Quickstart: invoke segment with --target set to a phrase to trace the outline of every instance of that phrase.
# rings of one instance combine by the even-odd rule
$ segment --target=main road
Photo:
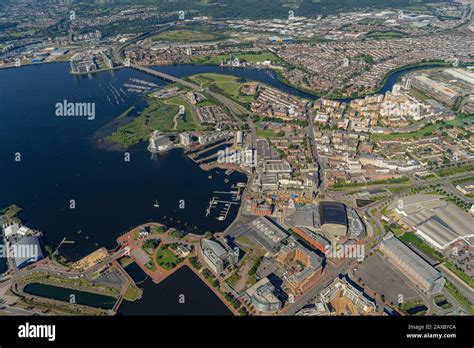
[[[249,111],[241,105],[222,95],[218,93],[205,89],[198,85],[180,78],[175,77],[167,74],[141,65],[131,64],[130,67],[137,70],[157,77],[171,82],[177,83],[181,85],[189,88],[193,90],[198,91],[205,92],[223,104],[229,109],[234,116],[246,115]]]

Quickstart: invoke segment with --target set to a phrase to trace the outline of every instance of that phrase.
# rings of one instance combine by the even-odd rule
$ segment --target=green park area
[[[455,274],[467,284],[472,288],[474,288],[474,279],[469,275],[460,269],[454,264],[450,261],[447,261],[443,263],[447,268]]]
[[[157,99],[150,97],[148,99],[148,106],[129,123],[117,129],[112,135],[108,137],[108,140],[124,147],[130,147],[142,141],[147,141],[151,133],[156,130],[163,132],[174,131],[183,131],[200,129],[196,122],[194,113],[190,105],[180,97],[174,97],[166,99]],[[184,106],[186,111],[184,115],[178,115],[180,105]]]
[[[134,284],[130,284],[125,292],[123,296],[124,299],[128,301],[135,301],[141,298],[143,294],[143,291],[138,287]]]
[[[14,204],[11,205],[5,208],[0,211],[0,215],[2,215],[6,222],[12,222],[21,223],[21,221],[18,217],[18,215],[22,210],[22,208]]]
[[[444,309],[447,309],[452,307],[452,304],[448,302],[447,297],[441,294],[440,295],[436,295],[434,298],[434,301],[437,306]]]
[[[194,75],[188,78],[191,81],[199,85],[204,88],[209,88],[209,90],[222,94],[230,98],[239,103],[247,106],[251,104],[254,99],[254,96],[245,96],[240,93],[241,88],[245,81],[237,77],[228,75],[209,73],[204,74]]]
[[[223,40],[228,37],[220,33],[203,30],[175,29],[177,30],[173,30],[165,31],[157,35],[152,38],[153,41],[159,41],[180,42],[184,43],[199,42],[218,41]]]
[[[367,38],[376,39],[385,39],[400,38],[405,36],[404,33],[397,31],[376,31],[369,33],[367,36]]]
[[[158,249],[158,250],[156,254],[156,261],[159,266],[167,270],[171,270],[179,264],[183,260],[176,255],[165,245]]]
[[[409,299],[404,302],[404,303],[400,305],[400,310],[404,313],[408,315],[414,315],[419,316],[423,315],[427,312],[427,308],[424,302],[419,298],[415,298],[413,299]]]
[[[277,137],[279,136],[277,132],[276,132],[271,129],[269,129],[257,128],[256,131],[257,136],[260,138],[272,138]]]
[[[377,180],[371,181],[364,183],[354,183],[343,181],[339,181],[334,184],[331,188],[337,190],[341,190],[360,187],[380,185],[381,185],[404,184],[409,182],[411,180],[407,177],[403,176],[403,177],[389,179],[383,180]]]
[[[468,164],[466,165],[462,165],[449,167],[441,169],[436,172],[437,175],[441,177],[450,176],[461,173],[474,171],[474,164]]]
[[[280,62],[280,58],[274,54],[270,52],[264,52],[260,53],[251,53],[229,54],[208,56],[196,58],[195,63],[203,65],[219,65],[223,61],[234,60],[236,57],[241,63],[246,62],[255,63],[259,62],[270,61],[273,63]]]
[[[416,140],[425,137],[433,135],[436,131],[441,131],[446,128],[460,127],[461,128],[468,124],[472,124],[473,121],[468,117],[458,115],[454,120],[444,121],[428,124],[414,132],[400,133],[378,134],[372,134],[372,140],[376,142],[383,140],[409,140],[411,139]]]
[[[474,315],[474,304],[473,304],[461,293],[459,289],[454,286],[449,280],[445,278],[446,281],[445,288],[456,300],[459,304],[468,311],[469,315]]]
[[[435,260],[442,262],[445,260],[444,256],[439,252],[434,249],[413,233],[407,232],[400,236],[399,235],[399,239],[404,242],[404,243],[417,249],[423,252],[428,256],[434,259]]]

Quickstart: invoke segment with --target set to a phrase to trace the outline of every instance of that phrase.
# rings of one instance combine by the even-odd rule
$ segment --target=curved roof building
[[[20,269],[26,266],[31,263],[33,263],[43,259],[45,257],[43,252],[42,243],[40,238],[36,236],[28,236],[20,239],[17,243],[12,246],[10,251],[14,257],[16,268]]]
[[[346,210],[344,204],[337,202],[321,202],[319,205],[319,212],[321,224],[321,229],[323,233],[331,239],[335,239],[345,237],[347,233],[347,226],[348,226]]]

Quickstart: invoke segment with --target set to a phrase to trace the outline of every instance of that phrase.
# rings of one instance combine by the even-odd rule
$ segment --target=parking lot
[[[358,266],[357,271],[354,272],[354,279],[357,280],[360,278],[360,282],[364,284],[364,286],[369,288],[379,295],[384,295],[387,303],[398,304],[399,295],[402,295],[404,300],[418,296],[415,290],[414,290],[408,285],[406,280],[400,276],[397,272],[390,267],[381,255],[374,253],[366,259],[363,263]]]

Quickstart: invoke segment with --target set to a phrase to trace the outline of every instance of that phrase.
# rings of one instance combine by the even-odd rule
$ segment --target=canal
[[[30,283],[24,287],[24,292],[32,295],[61,301],[71,303],[72,299],[78,304],[109,310],[113,308],[117,300],[113,297],[87,292],[60,287],[47,284],[37,283]]]

